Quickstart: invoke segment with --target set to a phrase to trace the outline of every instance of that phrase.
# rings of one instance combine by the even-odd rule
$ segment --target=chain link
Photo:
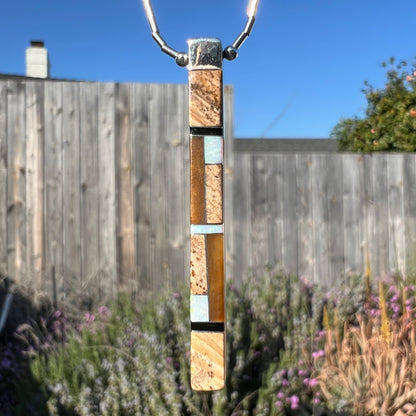
[[[189,59],[188,54],[184,52],[179,52],[169,46],[160,33],[156,20],[154,11],[152,7],[151,0],[142,0],[145,11],[151,30],[153,38],[160,47],[163,52],[172,57],[173,57],[178,65],[183,67],[188,65]],[[238,54],[238,50],[249,36],[254,25],[259,0],[249,0],[249,4],[247,10],[247,21],[243,30],[232,44],[226,47],[223,52],[223,57],[228,60],[234,60]]]

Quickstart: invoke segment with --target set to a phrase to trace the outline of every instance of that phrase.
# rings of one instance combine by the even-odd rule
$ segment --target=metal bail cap
[[[188,40],[189,52],[189,57],[188,70],[217,69],[222,69],[223,54],[221,41],[216,38],[196,38]]]

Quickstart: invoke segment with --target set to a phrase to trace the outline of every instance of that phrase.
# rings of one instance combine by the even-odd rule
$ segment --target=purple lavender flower
[[[280,401],[276,401],[275,404],[276,407],[280,409],[283,407],[283,403]]]
[[[290,404],[291,409],[295,410],[296,409],[299,407],[299,401],[300,401],[298,396],[294,395],[293,395],[287,399]]]
[[[99,315],[100,313],[101,318],[105,319],[111,316],[111,312],[107,306],[103,305],[98,308]]]

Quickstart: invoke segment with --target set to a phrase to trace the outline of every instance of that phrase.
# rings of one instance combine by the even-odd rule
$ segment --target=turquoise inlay
[[[191,233],[192,235],[203,234],[223,234],[224,232],[224,225],[222,224],[214,224],[212,225],[191,225]]]
[[[208,295],[190,295],[190,308],[191,322],[209,322],[209,306]]]
[[[204,136],[204,154],[206,164],[223,164],[223,141],[222,137],[218,136]]]

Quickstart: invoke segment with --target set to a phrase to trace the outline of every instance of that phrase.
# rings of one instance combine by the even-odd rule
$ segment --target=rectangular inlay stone
[[[190,240],[191,251],[190,256],[190,278],[191,294],[200,295],[204,294],[208,294],[207,268],[206,253],[206,239],[205,235],[191,235]]]
[[[225,308],[224,299],[225,295],[224,282],[224,236],[221,234],[212,234],[207,236],[207,255],[208,277],[209,314],[209,320],[213,322],[225,322]]]
[[[197,225],[191,224],[191,235],[206,234],[223,234],[224,232],[224,226],[223,224],[203,225]]]
[[[190,216],[191,224],[203,224],[206,222],[205,217],[205,194],[204,173],[205,169],[204,158],[204,138],[201,136],[191,136],[190,139]]]
[[[190,127],[222,127],[222,70],[196,70],[189,72],[189,123]]]
[[[209,322],[209,303],[207,295],[190,295],[190,308],[191,322]]]
[[[223,185],[222,164],[216,165],[205,165],[205,186],[206,208],[206,222],[209,224],[218,224],[223,222]]]
[[[219,136],[204,136],[204,152],[205,164],[223,164],[223,138]]]
[[[224,387],[225,375],[225,337],[223,332],[209,332],[191,331],[191,386],[193,390],[203,391],[214,390],[219,390]]]

